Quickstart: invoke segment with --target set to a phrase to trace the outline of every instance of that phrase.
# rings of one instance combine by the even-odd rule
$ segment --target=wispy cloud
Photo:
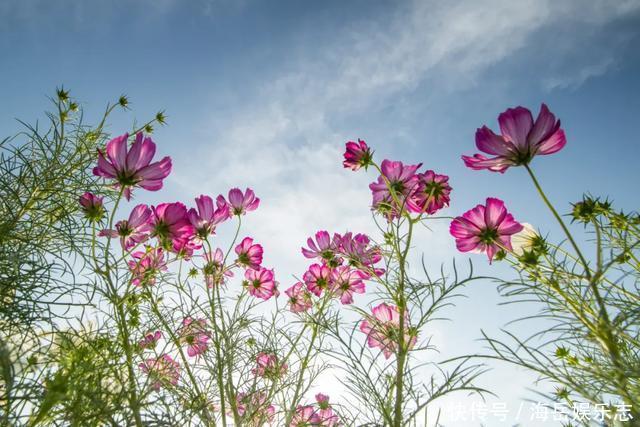
[[[265,195],[260,224],[251,224],[252,231],[265,239],[274,260],[292,269],[299,265],[299,247],[305,237],[317,229],[351,226],[358,229],[372,230],[367,206],[369,198],[364,177],[347,173],[340,168],[341,142],[360,135],[349,134],[334,124],[337,118],[369,114],[393,102],[397,96],[430,79],[453,90],[457,87],[473,84],[486,70],[525,46],[536,32],[555,25],[567,25],[571,22],[587,25],[601,25],[639,7],[639,1],[621,2],[613,5],[609,2],[498,1],[483,1],[434,2],[416,1],[392,13],[388,19],[363,23],[355,29],[342,29],[339,43],[321,52],[307,52],[295,66],[261,88],[254,99],[224,116],[212,119],[212,140],[216,141],[215,150],[204,149],[201,157],[215,165],[212,171],[195,171],[183,184],[189,186],[197,182],[204,192],[201,182],[212,182],[216,188],[234,185],[250,185]],[[584,80],[609,65],[583,72]],[[555,85],[569,84],[556,79]]]

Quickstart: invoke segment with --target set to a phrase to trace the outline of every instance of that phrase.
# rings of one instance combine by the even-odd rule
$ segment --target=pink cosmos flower
[[[138,346],[142,349],[150,349],[155,347],[157,343],[163,336],[161,331],[157,330],[157,331],[146,334],[143,339],[138,342]]]
[[[153,213],[151,218],[152,230],[151,235],[158,238],[163,245],[169,249],[174,250],[174,243],[178,243],[178,249],[182,249],[186,242],[192,239],[195,234],[195,230],[188,218],[186,206],[178,201],[174,203],[163,203],[151,208]]]
[[[303,279],[308,290],[312,292],[314,295],[318,296],[322,295],[322,291],[328,288],[330,283],[331,269],[325,264],[314,264],[309,267],[308,271],[303,274]]]
[[[242,392],[238,393],[236,397],[236,404],[237,410],[242,419],[242,425],[246,425],[252,427],[257,427],[262,426],[273,421],[275,413],[275,407],[267,402],[267,394],[260,391],[249,394]]]
[[[238,256],[236,263],[247,268],[258,269],[262,263],[263,255],[263,249],[261,245],[253,243],[253,239],[249,237],[245,237],[239,245],[236,246],[235,251]]]
[[[349,263],[355,266],[371,266],[377,263],[383,258],[379,247],[371,245],[371,241],[367,235],[360,233],[354,235],[350,232],[347,232],[341,240],[339,252],[349,260]]]
[[[450,225],[450,233],[455,237],[457,249],[463,252],[486,252],[490,262],[498,251],[505,248],[511,250],[511,236],[521,231],[524,227],[513,219],[512,215],[508,213],[503,201],[495,198],[486,198],[486,205],[479,205],[453,220]]]
[[[431,215],[435,213],[439,210],[449,205],[450,199],[451,188],[448,182],[449,177],[445,175],[435,174],[433,170],[429,170],[424,173],[417,175],[417,185],[412,197],[408,200],[408,207],[410,211],[418,213],[426,213]]]
[[[352,304],[354,293],[364,294],[365,290],[365,284],[359,271],[352,269],[348,266],[338,266],[331,272],[330,289],[339,297],[342,304]]]
[[[416,170],[423,164],[411,165],[405,165],[401,162],[397,161],[391,161],[384,159],[381,165],[382,175],[378,177],[377,182],[373,182],[369,186],[372,192],[373,197],[372,206],[386,215],[389,220],[398,217],[402,208],[404,208],[408,200],[414,192],[418,179],[415,174]],[[389,187],[394,190],[395,200],[391,193]],[[397,207],[397,203],[395,199],[402,205]]]
[[[228,196],[230,209],[233,215],[243,215],[250,211],[257,209],[260,199],[256,197],[252,189],[247,188],[244,195],[241,190],[237,188],[232,188],[229,192]]]
[[[397,339],[399,332],[400,315],[397,307],[386,303],[382,303],[372,309],[372,315],[361,322],[360,326],[360,330],[367,335],[367,343],[370,348],[380,348],[383,352],[385,358],[388,359],[391,355],[397,351]],[[408,314],[405,310],[404,332],[404,340],[407,344],[409,349],[413,348],[417,340],[417,333],[410,327]]]
[[[277,285],[274,279],[274,271],[271,269],[267,269],[262,267],[258,270],[250,269],[245,270],[245,278],[244,285],[248,290],[249,294],[260,299],[267,300],[274,296],[278,296]]]
[[[171,172],[172,165],[170,157],[165,157],[158,162],[151,163],[157,147],[150,137],[144,137],[143,133],[138,133],[133,144],[129,149],[128,144],[129,134],[124,134],[109,141],[106,146],[106,155],[98,149],[98,165],[93,170],[94,175],[116,180],[118,186],[124,188],[124,194],[127,200],[130,200],[132,187],[138,186],[150,191],[156,191],[162,188],[162,182]]]
[[[203,270],[206,284],[210,289],[217,285],[224,283],[227,277],[233,277],[233,272],[224,268],[224,252],[218,247],[213,253],[209,252],[204,255],[205,263]]]
[[[146,251],[137,251],[132,254],[133,260],[128,261],[129,268],[132,274],[132,284],[136,286],[143,286],[155,284],[157,274],[161,271],[166,271],[167,269],[165,256],[162,248],[152,248],[148,247]]]
[[[262,377],[273,378],[277,378],[285,374],[287,370],[287,363],[280,363],[276,355],[271,353],[260,352],[257,356],[256,360],[257,366],[256,368],[252,370],[253,374]]]
[[[368,166],[372,164],[372,157],[373,153],[364,140],[358,139],[358,142],[348,141],[345,145],[346,150],[344,156],[343,167],[349,168],[353,171],[357,171],[363,166],[366,170]]]
[[[342,237],[335,232],[332,239],[327,231],[322,230],[315,233],[315,242],[311,237],[307,239],[307,244],[309,248],[301,248],[303,255],[307,258],[319,258],[326,262],[331,262],[335,260],[336,251],[340,246]]]
[[[537,118],[534,123],[531,111],[521,106],[508,109],[499,115],[498,120],[502,135],[497,135],[486,126],[476,130],[476,145],[478,149],[495,157],[488,158],[482,154],[476,154],[472,156],[461,156],[467,167],[477,170],[487,169],[491,171],[504,173],[510,166],[526,165],[537,155],[545,155],[552,154],[562,149],[566,144],[565,132],[560,127],[560,123],[543,102]]]
[[[89,192],[85,192],[79,199],[79,203],[84,214],[86,218],[92,221],[98,221],[104,216],[105,210],[103,204],[103,197],[97,196]]]
[[[147,205],[139,204],[131,212],[128,220],[122,220],[116,223],[116,230],[105,229],[99,232],[100,236],[120,237],[121,246],[126,251],[147,240],[152,227],[149,222],[151,218],[151,210]]]
[[[208,348],[209,334],[207,330],[206,319],[194,319],[190,317],[187,317],[183,320],[181,329],[178,332],[179,338],[179,342],[187,345],[187,352],[190,357],[196,357],[206,352]]]
[[[167,354],[164,354],[156,358],[150,358],[139,364],[140,369],[149,376],[152,388],[157,391],[162,387],[177,385],[180,374],[180,366],[178,362],[174,361],[172,357]]]
[[[313,405],[306,405],[304,406],[298,405],[295,413],[291,420],[290,427],[302,427],[319,426],[321,422],[321,419]]]
[[[215,227],[219,224],[230,218],[230,213],[229,208],[224,198],[220,195],[216,200],[216,209],[210,196],[201,195],[195,199],[197,208],[191,208],[188,213],[189,220],[195,229],[198,237],[205,240],[209,235],[214,233]]]
[[[317,393],[315,397],[319,408],[318,415],[321,420],[321,425],[324,427],[334,427],[340,425],[340,420],[338,416],[334,413],[332,408],[329,402],[329,396],[321,393]]]
[[[285,292],[289,299],[288,301],[290,310],[295,313],[305,312],[312,307],[312,302],[310,293],[305,289],[303,287],[303,282],[298,282],[292,286],[288,289]]]

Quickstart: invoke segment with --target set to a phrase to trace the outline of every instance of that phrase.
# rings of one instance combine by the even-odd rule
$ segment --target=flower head
[[[134,252],[132,255],[133,259],[128,262],[129,268],[132,275],[132,284],[136,286],[143,286],[155,284],[156,278],[159,272],[167,270],[166,262],[166,258],[162,248],[147,248],[147,250]]]
[[[504,173],[511,166],[527,165],[536,155],[545,155],[552,154],[562,149],[566,144],[565,132],[560,127],[560,123],[550,111],[546,105],[542,104],[538,116],[534,122],[531,111],[521,106],[508,109],[499,115],[498,120],[502,135],[497,135],[486,126],[476,130],[476,145],[478,149],[495,157],[488,158],[482,154],[476,154],[472,156],[461,156],[467,167],[477,170],[487,169],[491,171]]]
[[[486,205],[479,205],[453,220],[450,225],[450,233],[455,237],[457,249],[463,252],[486,252],[490,262],[498,251],[505,249],[511,250],[511,236],[521,231],[524,227],[515,220],[507,211],[503,201],[495,198],[486,198]]]
[[[303,279],[308,290],[312,292],[315,296],[320,296],[323,291],[328,288],[330,283],[331,269],[325,264],[312,264],[304,274]]]
[[[351,268],[348,266],[337,266],[331,273],[330,288],[333,293],[340,298],[341,304],[352,304],[354,293],[364,294],[365,290],[365,284],[359,271]]]
[[[147,240],[152,227],[150,223],[152,213],[150,208],[147,205],[141,204],[134,207],[129,216],[128,220],[117,221],[115,230],[111,230],[107,229],[100,231],[99,235],[103,236],[107,235],[111,237],[120,237],[120,241],[123,249],[127,251],[139,244]]]
[[[292,312],[297,313],[304,312],[311,308],[313,303],[311,297],[310,293],[304,288],[302,282],[298,282],[286,290],[285,291],[286,296],[287,294],[289,307]]]
[[[152,208],[152,214],[151,220],[152,228],[151,232],[152,236],[157,237],[163,245],[170,250],[181,249],[185,246],[186,242],[192,239],[195,235],[195,230],[188,218],[186,206],[178,201],[174,203],[162,203]],[[178,247],[174,248],[177,242]]]
[[[206,352],[208,348],[209,334],[207,330],[206,319],[194,319],[190,317],[187,317],[183,320],[181,329],[178,332],[179,342],[187,345],[187,352],[190,357],[196,357]]]
[[[372,192],[373,199],[372,204],[373,208],[385,214],[389,220],[398,217],[415,190],[418,178],[415,173],[422,164],[412,165],[405,165],[401,162],[397,161],[392,161],[384,159],[381,165],[381,169],[382,175],[378,177],[377,182],[373,182],[369,186]]]
[[[157,147],[150,137],[145,137],[141,132],[136,135],[134,142],[129,149],[128,142],[129,134],[122,135],[111,140],[107,143],[105,153],[98,151],[98,164],[93,170],[94,175],[115,180],[117,185],[124,189],[125,197],[129,200],[131,196],[131,188],[138,186],[150,191],[156,191],[162,188],[162,182],[171,172],[172,165],[170,157],[165,157],[160,161],[151,163]]]
[[[278,294],[277,287],[277,283],[274,279],[274,271],[271,269],[267,269],[262,267],[257,270],[251,269],[247,269],[245,272],[245,278],[244,285],[248,290],[249,294],[260,299],[267,300],[273,296]]]
[[[252,370],[253,374],[262,377],[273,378],[277,378],[285,374],[287,370],[287,363],[280,363],[277,356],[271,353],[260,352],[256,357],[256,361],[257,367]]]
[[[144,336],[142,340],[139,341],[138,346],[142,349],[147,349],[154,348],[159,340],[162,338],[162,332],[158,330],[157,331],[148,333]]]
[[[380,348],[383,352],[385,358],[388,359],[391,355],[397,351],[397,342],[399,334],[400,320],[399,309],[395,306],[382,303],[372,309],[372,315],[363,320],[360,325],[360,330],[367,335],[367,343],[370,348]],[[417,340],[417,332],[412,329],[409,324],[409,313],[405,311],[404,330],[404,341],[409,349],[413,348]]]
[[[326,262],[331,262],[335,260],[336,252],[340,245],[342,237],[335,232],[332,239],[327,231],[322,230],[315,233],[315,242],[311,237],[307,239],[308,248],[301,248],[303,255],[307,258],[318,258]]]
[[[255,196],[253,190],[247,188],[244,195],[241,190],[237,188],[232,188],[228,194],[228,202],[232,215],[243,215],[250,211],[257,209],[260,199]]]
[[[201,195],[195,199],[197,208],[191,208],[188,213],[188,217],[196,232],[199,239],[204,239],[215,231],[215,227],[219,224],[230,218],[230,211],[226,202],[222,196],[218,196],[216,200],[216,207],[214,208],[213,200],[209,196]]]
[[[372,159],[373,153],[364,140],[358,139],[358,142],[348,141],[345,145],[346,150],[345,151],[343,164],[345,168],[349,168],[353,171],[357,171],[362,167],[366,168],[372,164]]]
[[[152,388],[157,391],[162,387],[173,386],[177,385],[180,374],[180,364],[167,354],[164,354],[156,358],[150,358],[139,364],[140,369],[149,376]]]
[[[429,170],[424,173],[417,174],[417,184],[412,196],[408,202],[408,207],[410,211],[420,213],[426,213],[431,215],[435,213],[439,210],[449,205],[450,199],[451,188],[448,182],[449,176],[437,174],[433,171]]]
[[[258,269],[262,263],[263,255],[263,249],[261,245],[253,243],[253,238],[247,237],[242,240],[242,242],[236,246],[235,251],[238,257],[237,259],[237,263],[247,268]]]
[[[79,203],[84,214],[86,218],[93,222],[99,221],[104,215],[105,211],[103,203],[103,197],[95,195],[89,192],[85,192],[79,199]]]

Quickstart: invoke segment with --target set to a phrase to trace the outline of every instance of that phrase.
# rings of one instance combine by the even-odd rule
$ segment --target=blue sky
[[[115,135],[128,129],[133,116],[143,120],[162,108],[167,112],[170,124],[155,133],[160,152],[174,157],[174,170],[163,193],[141,195],[140,200],[156,202],[224,192],[232,186],[252,186],[263,200],[262,209],[248,222],[248,230],[264,243],[268,256],[286,286],[292,274],[301,274],[306,264],[297,250],[306,237],[318,229],[372,231],[367,184],[376,177],[349,173],[340,167],[342,144],[348,139],[365,138],[380,156],[418,163],[450,176],[454,190],[450,214],[459,214],[490,196],[502,197],[516,217],[550,233],[558,231],[532,189],[523,170],[513,169],[503,175],[469,171],[458,156],[474,152],[474,129],[484,124],[497,128],[496,116],[509,106],[524,105],[537,112],[542,101],[562,120],[569,142],[561,153],[535,159],[533,166],[552,199],[561,209],[587,192],[610,196],[625,210],[637,208],[640,146],[636,129],[640,107],[640,1],[473,1],[294,1],[220,0],[90,1],[86,2],[10,0],[0,3],[0,77],[4,102],[0,103],[0,136],[8,136],[20,128],[14,118],[30,121],[41,118],[47,96],[62,83],[85,107],[89,117],[95,117],[107,102],[125,93],[131,98],[134,114],[116,113],[110,129]],[[433,332],[445,355],[478,350],[479,328],[496,332],[520,310],[499,306],[494,284],[486,282],[469,288],[469,298],[448,314],[454,321]],[[436,265],[457,255],[443,223],[421,236],[417,246]],[[530,377],[499,365],[486,381],[515,402],[526,395]],[[505,273],[500,265],[489,268],[482,256],[473,259],[483,272]]]

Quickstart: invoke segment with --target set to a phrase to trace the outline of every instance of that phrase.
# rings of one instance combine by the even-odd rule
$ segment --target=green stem
[[[585,275],[589,280],[591,277],[591,272],[585,257],[583,255],[566,225],[559,214],[549,200],[543,190],[529,165],[524,165],[530,176],[539,194],[560,225],[571,244],[572,245],[585,269]]]

